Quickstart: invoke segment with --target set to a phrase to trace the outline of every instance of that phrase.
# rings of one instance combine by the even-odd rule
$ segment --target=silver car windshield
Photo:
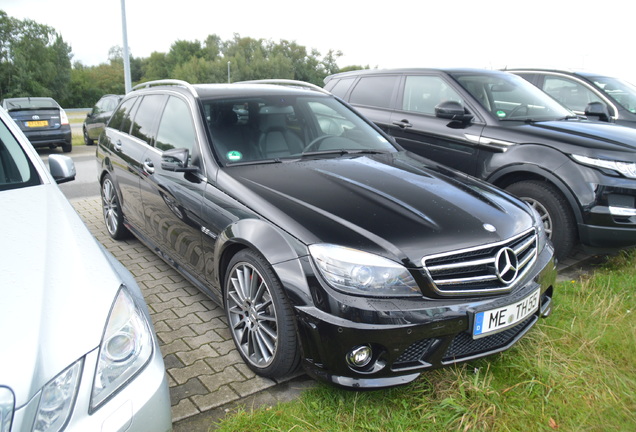
[[[0,191],[30,186],[42,183],[35,168],[16,139],[11,133],[4,123],[0,120]]]
[[[483,107],[501,121],[544,121],[576,117],[573,113],[551,97],[527,81],[520,77],[510,74],[487,74],[457,73],[452,75],[465,90],[469,92]]]
[[[593,82],[595,86],[599,88],[627,110],[633,113],[636,113],[636,87],[628,82],[614,78],[600,76],[588,78]]]
[[[222,164],[229,165],[252,163],[279,162],[307,157],[327,157],[332,155],[358,153],[392,152],[397,151],[384,135],[344,105],[333,98],[321,96],[298,96],[286,94],[273,96],[207,100],[202,101],[205,119],[210,131],[212,145]]]

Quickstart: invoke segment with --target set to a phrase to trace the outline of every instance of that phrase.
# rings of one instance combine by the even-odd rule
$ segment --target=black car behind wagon
[[[636,246],[636,130],[611,124],[583,120],[522,78],[506,72],[472,69],[404,69],[400,70],[369,70],[348,72],[327,77],[325,88],[351,104],[408,150],[496,185],[527,201],[539,212],[559,259],[565,258],[578,242],[592,252],[611,252]]]

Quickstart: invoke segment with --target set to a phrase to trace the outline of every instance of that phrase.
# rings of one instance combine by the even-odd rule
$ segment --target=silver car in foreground
[[[172,430],[169,392],[163,361],[142,293],[130,273],[94,239],[55,183],[74,179],[75,170],[72,160],[65,156],[50,154],[48,171],[38,155],[4,109],[0,108],[0,284],[0,328],[3,334],[0,349],[0,432],[113,431],[168,431]]]

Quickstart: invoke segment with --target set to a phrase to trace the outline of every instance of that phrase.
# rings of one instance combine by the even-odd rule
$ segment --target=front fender
[[[214,251],[215,285],[222,288],[228,263],[233,255],[241,249],[249,248],[258,252],[265,258],[272,267],[289,296],[290,290],[297,293],[291,301],[295,304],[306,304],[310,296],[306,281],[299,276],[305,274],[301,267],[306,266],[307,259],[300,260],[300,258],[308,256],[309,252],[306,245],[279,228],[261,219],[251,218],[237,221],[226,228],[220,233],[216,242]]]

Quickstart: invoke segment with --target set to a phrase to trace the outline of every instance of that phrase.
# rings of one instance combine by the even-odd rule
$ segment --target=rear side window
[[[186,102],[179,98],[172,96],[168,99],[158,130],[156,142],[156,147],[163,151],[176,148],[187,148],[192,154],[195,144],[195,131],[192,119],[191,113]]]
[[[166,95],[148,95],[143,97],[139,107],[136,112],[132,126],[131,134],[151,145],[155,137],[155,127],[166,99]]]
[[[120,131],[126,133],[130,132],[131,120],[130,122],[131,114],[132,110],[138,98],[136,97],[132,97],[122,103],[120,107],[113,114],[110,120],[108,125],[109,127]]]
[[[331,89],[327,88],[327,85],[325,88],[330,91],[334,95],[343,98],[355,80],[355,78],[342,78],[344,79],[337,80]]]
[[[353,90],[350,97],[350,103],[355,104],[383,108],[390,108],[391,101],[396,83],[399,77],[397,76],[369,76],[361,78]]]

